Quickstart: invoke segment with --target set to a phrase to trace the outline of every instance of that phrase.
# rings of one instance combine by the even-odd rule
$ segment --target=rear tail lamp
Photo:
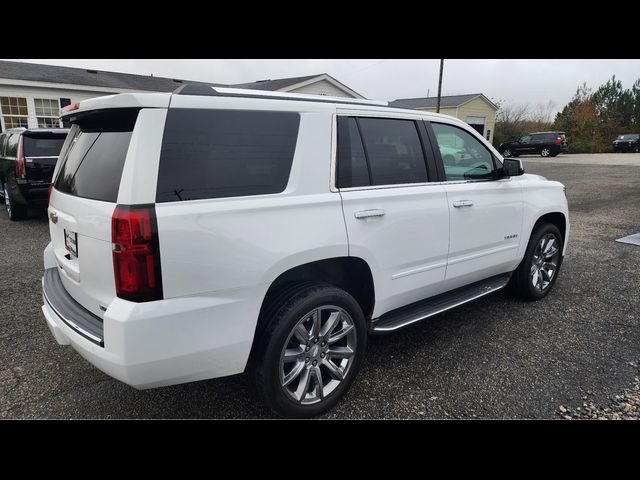
[[[123,299],[138,302],[144,302],[163,299],[163,295],[157,224],[154,205],[140,205],[134,206],[118,205],[114,211],[112,218],[112,250],[116,290],[117,296]]]
[[[48,203],[50,203],[50,199],[53,187],[53,185],[49,185],[48,190]]]
[[[562,141],[561,137],[557,137],[555,141],[556,144],[561,144]]]
[[[17,160],[15,167],[15,173],[16,177],[26,178],[26,172],[23,151],[23,138],[21,135],[18,143]]]

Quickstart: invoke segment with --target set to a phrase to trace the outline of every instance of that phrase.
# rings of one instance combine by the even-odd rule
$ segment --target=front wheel
[[[557,278],[562,260],[563,241],[560,231],[555,225],[548,223],[541,223],[534,228],[522,262],[513,274],[511,281],[512,291],[518,296],[527,300],[538,300],[545,297],[551,290]]]
[[[313,417],[333,407],[348,390],[360,367],[366,348],[367,338],[366,323],[361,307],[351,295],[341,289],[325,284],[314,284],[294,293],[270,311],[274,312],[262,336],[251,368],[258,393],[268,407],[277,414],[284,417]]]

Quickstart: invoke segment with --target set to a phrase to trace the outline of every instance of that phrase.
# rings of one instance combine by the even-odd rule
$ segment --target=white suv
[[[291,417],[316,415],[334,405],[347,390],[364,360],[368,335],[391,332],[510,285],[516,294],[531,301],[546,296],[555,282],[566,248],[570,222],[563,184],[525,173],[519,160],[503,158],[484,138],[462,121],[448,116],[389,107],[382,102],[185,85],[172,94],[122,94],[92,99],[68,107],[62,118],[72,125],[57,165],[48,209],[51,242],[44,251],[43,313],[58,344],[71,345],[87,360],[106,373],[140,390],[250,371],[260,396],[277,414]]]

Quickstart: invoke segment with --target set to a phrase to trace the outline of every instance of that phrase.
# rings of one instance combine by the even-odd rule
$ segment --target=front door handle
[[[362,219],[372,217],[380,217],[385,215],[385,211],[382,209],[372,209],[368,210],[358,211],[354,213],[355,218],[360,219]]]
[[[473,201],[471,200],[460,200],[458,201],[454,201],[453,203],[454,208],[469,207],[473,206]]]

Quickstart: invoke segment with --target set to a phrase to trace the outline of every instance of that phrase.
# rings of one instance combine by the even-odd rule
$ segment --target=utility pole
[[[440,65],[439,82],[438,86],[437,107],[437,113],[440,113],[441,97],[442,79],[443,73],[443,69],[444,59],[440,59]]]

